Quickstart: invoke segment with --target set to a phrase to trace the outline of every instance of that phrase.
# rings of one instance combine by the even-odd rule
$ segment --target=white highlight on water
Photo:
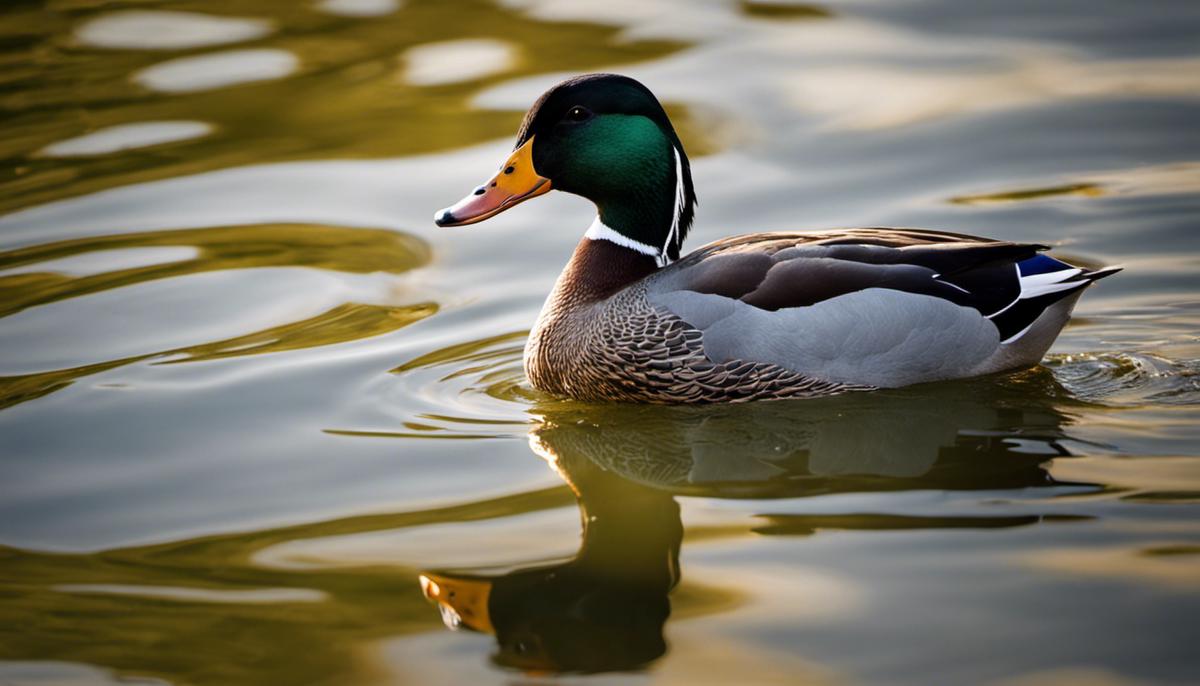
[[[257,81],[276,79],[290,75],[299,68],[300,62],[296,56],[284,50],[264,48],[211,53],[170,60],[153,65],[135,74],[132,79],[140,85],[154,91],[169,93],[195,92]]]
[[[103,128],[84,135],[50,144],[40,150],[37,155],[47,157],[61,157],[92,156],[186,140],[210,134],[214,127],[210,124],[201,121],[179,120],[175,121],[150,121],[119,125]]]
[[[176,50],[240,42],[259,38],[272,32],[273,24],[268,20],[244,17],[231,17],[179,11],[149,10],[131,10],[101,15],[84,23],[74,33],[80,43],[91,47],[111,49]]]

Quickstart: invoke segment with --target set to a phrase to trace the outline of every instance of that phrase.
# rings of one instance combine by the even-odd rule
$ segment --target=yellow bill
[[[530,198],[541,195],[551,190],[550,180],[537,174],[532,160],[533,136],[513,152],[499,172],[457,203],[435,213],[435,223],[440,227],[461,226],[482,221],[502,212]]]

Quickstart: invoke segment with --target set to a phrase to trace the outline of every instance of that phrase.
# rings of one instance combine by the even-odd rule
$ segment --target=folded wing
[[[821,234],[755,234],[708,245],[661,273],[646,294],[654,305],[665,308],[705,333],[705,351],[713,358],[765,360],[808,372],[822,366],[828,379],[857,381],[861,373],[902,384],[918,379],[946,378],[981,369],[1004,346],[1019,347],[1023,337],[1046,311],[1117,269],[1086,271],[1040,253],[1047,246],[996,241],[945,233],[902,229],[867,229]]]

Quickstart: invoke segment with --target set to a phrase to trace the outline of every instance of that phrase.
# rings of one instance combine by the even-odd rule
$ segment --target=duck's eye
[[[581,106],[573,106],[567,113],[566,120],[573,122],[581,122],[591,118],[592,114],[589,110]]]

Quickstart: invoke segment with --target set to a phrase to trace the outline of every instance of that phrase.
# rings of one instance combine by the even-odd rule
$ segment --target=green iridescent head
[[[609,74],[593,74],[566,80],[544,93],[530,109],[518,133],[516,149],[499,173],[458,204],[440,212],[435,219],[440,226],[459,225],[484,220],[526,199],[556,189],[586,197],[597,205],[601,224],[638,245],[651,247],[667,259],[676,259],[692,220],[696,201],[688,160],[678,137],[659,101],[645,86],[627,77]]]

